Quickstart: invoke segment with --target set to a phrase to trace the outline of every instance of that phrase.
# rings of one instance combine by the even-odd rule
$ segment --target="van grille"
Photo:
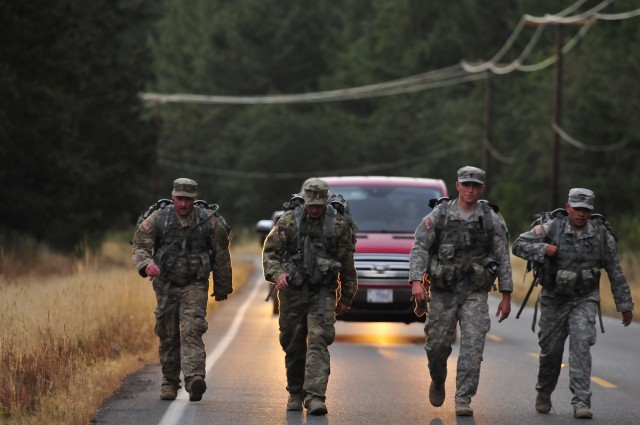
[[[358,254],[356,253],[354,257],[355,263],[360,284],[383,285],[408,285],[409,267],[409,254]]]

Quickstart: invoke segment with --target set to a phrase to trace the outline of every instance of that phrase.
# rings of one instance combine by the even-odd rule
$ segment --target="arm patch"
[[[434,228],[434,225],[430,217],[428,216],[423,219],[422,223],[424,227],[427,231],[429,231]]]
[[[543,226],[541,225],[537,225],[533,228],[533,232],[535,236],[540,236],[544,234]]]
[[[152,225],[149,221],[145,219],[140,225],[140,229],[144,231],[145,233],[149,233],[151,230],[153,226]]]

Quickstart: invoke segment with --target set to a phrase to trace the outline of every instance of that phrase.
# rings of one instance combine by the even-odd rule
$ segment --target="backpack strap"
[[[484,224],[485,229],[493,235],[494,227],[494,222],[493,217],[492,210],[498,213],[499,209],[498,205],[492,204],[485,200],[479,200],[478,202],[483,210],[484,216],[484,221],[483,226]]]
[[[335,228],[337,212],[332,205],[328,205],[325,212],[324,217],[323,235],[325,242],[325,247],[328,253],[335,256],[337,254],[337,250],[335,242],[333,238],[333,233]]]
[[[168,228],[169,224],[172,214],[169,213],[173,211],[173,204],[161,207],[158,211],[157,216],[156,223],[158,231],[156,237],[158,244],[160,244],[164,238],[165,233],[167,228]]]

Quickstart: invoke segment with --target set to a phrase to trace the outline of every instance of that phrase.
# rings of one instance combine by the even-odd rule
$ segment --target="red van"
[[[358,227],[355,261],[359,286],[356,296],[348,313],[339,318],[343,321],[382,321],[403,322],[424,321],[424,317],[418,318],[413,312],[414,304],[411,300],[411,288],[408,282],[409,254],[413,244],[415,230],[422,220],[431,210],[428,204],[429,200],[447,196],[445,181],[426,178],[392,177],[380,176],[351,176],[347,177],[320,177],[329,184],[331,193],[344,195]],[[260,220],[257,230],[261,233],[267,234],[273,224],[273,220]],[[274,296],[274,313],[278,312],[277,300]]]
[[[350,176],[348,177],[320,177],[329,184],[331,193],[343,195],[358,226],[355,260],[358,277],[358,291],[349,312],[339,319],[347,321],[389,321],[409,323],[415,321],[423,321],[425,317],[419,318],[413,313],[414,304],[411,300],[411,288],[408,282],[409,262],[409,254],[413,244],[415,230],[424,216],[430,212],[429,200],[447,196],[445,181],[426,178],[371,176]]]

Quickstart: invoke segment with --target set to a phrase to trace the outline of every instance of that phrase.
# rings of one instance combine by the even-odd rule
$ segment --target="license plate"
[[[393,289],[367,289],[367,302],[372,303],[393,303]]]

